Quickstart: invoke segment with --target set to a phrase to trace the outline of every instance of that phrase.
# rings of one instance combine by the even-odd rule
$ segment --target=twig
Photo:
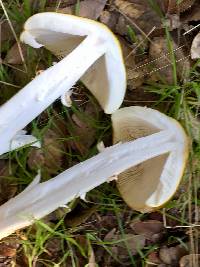
[[[2,1],[3,0],[0,0],[0,3],[4,12],[5,16],[8,21],[8,23],[15,39],[18,47],[19,53],[23,63],[26,73],[27,73],[27,68],[24,57],[22,52],[22,48],[21,48],[19,40],[16,34],[13,26],[9,18],[8,14]]]

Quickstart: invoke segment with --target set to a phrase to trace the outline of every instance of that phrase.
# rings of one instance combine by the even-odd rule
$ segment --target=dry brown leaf
[[[5,178],[8,177],[11,175],[9,171],[10,168],[9,163],[9,162],[4,160],[0,160],[0,204],[2,204],[6,201],[14,196],[17,191],[17,186],[14,184],[13,184],[11,180]]]
[[[144,14],[145,10],[143,5],[136,3],[130,3],[130,1],[122,0],[115,0],[114,3],[116,7],[117,7],[119,11],[123,13],[127,16],[131,18],[136,19],[140,17],[140,16]]]
[[[165,20],[165,24],[171,32],[173,30],[175,29],[179,29],[177,28],[181,27],[180,16],[176,14],[169,14],[167,17],[166,22]]]
[[[62,164],[62,160],[63,156],[64,148],[62,141],[59,139],[63,138],[63,136],[51,129],[48,129],[44,135],[43,140],[43,150],[45,162],[45,165],[48,171],[48,173],[56,173],[60,168]]]
[[[35,170],[36,170],[41,167],[45,167],[46,172],[50,175],[51,174],[55,174],[61,168],[63,155],[64,146],[63,146],[61,141],[59,140],[61,136],[51,129],[48,129],[45,133],[43,137],[43,144],[41,149],[32,148],[28,156],[28,165],[30,169]]]
[[[75,207],[70,213],[68,213],[65,219],[66,223],[67,226],[70,227],[74,228],[80,225],[89,219],[92,215],[93,214],[97,211],[97,206],[93,205],[95,206],[89,207],[91,208],[80,209],[80,206]]]
[[[122,236],[118,234],[114,234],[115,230],[114,228],[109,234],[107,234],[104,240],[107,241],[114,242],[112,241],[117,241],[122,240],[112,247],[114,248],[117,248],[117,253],[124,253],[124,248],[125,250],[127,246],[130,250],[132,255],[136,255],[137,254],[139,250],[143,249],[145,245],[146,239],[143,235],[141,235],[125,234],[122,239]],[[125,254],[126,256],[126,253]]]
[[[50,0],[46,1],[48,5],[48,7],[53,7],[55,11],[55,7],[56,9],[58,2],[59,4],[59,8],[64,8],[71,5],[75,5],[77,2],[77,0],[63,0],[59,1],[53,0]]]
[[[7,245],[5,245],[4,243],[0,245],[0,256],[9,257],[14,257],[16,254],[16,248],[10,247]]]
[[[176,245],[178,246],[167,248],[169,247],[162,247],[159,252],[159,256],[162,261],[166,264],[170,264],[174,266],[177,266],[181,257],[182,257],[187,253],[186,249],[179,245]]]
[[[14,36],[11,30],[7,20],[5,20],[0,23],[0,28],[1,42],[9,40],[14,40]]]
[[[194,4],[195,0],[184,0],[180,1],[174,0],[158,0],[158,3],[160,3],[161,7],[163,3],[164,5],[164,12],[173,14],[174,13],[178,13],[183,12],[188,9]]]
[[[193,40],[191,48],[191,57],[192,59],[196,59],[200,58],[200,33],[198,33]]]
[[[157,237],[157,234],[161,233],[164,229],[163,223],[159,221],[153,220],[149,220],[145,221],[140,221],[131,223],[130,226],[134,231],[137,234],[142,235],[146,238],[152,240],[156,234]]]
[[[147,265],[144,267],[151,267],[156,266],[162,263],[162,262],[159,258],[158,252],[153,251],[153,252],[150,253],[147,258]]]
[[[100,15],[104,8],[106,4],[107,0],[85,0],[81,2],[80,1],[80,5],[79,14],[75,14],[81,17],[83,17],[96,20]],[[74,14],[75,9],[75,5],[62,9],[59,9],[58,12],[70,14]]]
[[[118,39],[119,39],[121,46],[124,59],[126,68],[127,76],[127,83],[129,90],[131,90],[139,87],[143,84],[144,80],[144,73],[141,71],[143,70],[136,70],[135,67],[136,67],[135,62],[135,53],[133,53],[133,49],[135,48],[130,47],[124,39],[119,37]]]
[[[199,116],[198,118],[196,114],[196,117],[190,109],[188,112],[188,125],[190,125],[190,130],[194,139],[198,142],[199,142],[200,138],[200,120]]]
[[[92,144],[94,143],[96,135],[96,130],[88,123],[82,120],[75,114],[73,114],[72,117],[72,121],[74,122],[73,129],[70,130],[70,134],[75,138],[74,140],[69,142],[71,145],[73,149],[77,149],[82,155],[85,155],[88,151]]]
[[[119,15],[115,12],[110,12],[106,10],[102,11],[99,20],[100,18],[100,22],[104,23],[106,25],[113,31],[114,31],[118,20]]]
[[[16,256],[17,249],[19,246],[19,242],[17,238],[13,238],[9,237],[10,238],[5,238],[4,241],[0,243],[0,259],[6,257],[4,258],[10,257],[8,258],[12,258]],[[2,264],[1,266],[3,266]]]
[[[180,265],[180,267],[190,267],[199,266],[200,262],[200,254],[189,254],[191,255],[186,255],[181,258],[179,263]]]
[[[166,37],[155,37],[152,41],[150,45],[149,55],[152,60],[156,60],[149,70],[150,74],[154,73],[154,79],[160,80],[160,74],[163,79],[170,84],[173,84],[173,76],[172,61],[168,47]],[[174,51],[174,55],[176,59],[177,73],[178,77],[183,80],[186,80],[188,76],[190,69],[190,62],[188,57],[186,57],[184,53],[182,48],[177,49],[179,48],[178,47],[174,41],[171,41]]]
[[[53,238],[48,239],[45,245],[45,250],[47,250],[51,257],[57,257],[59,253],[62,249],[62,243],[61,239],[56,237],[51,237]]]
[[[155,34],[157,30],[160,35],[160,29],[163,27],[161,21],[160,17],[157,14],[150,6],[147,0],[131,0],[127,1],[121,0],[115,0],[113,1],[115,9],[120,13],[120,16],[117,24],[116,25],[116,32],[120,34],[121,35],[127,35],[127,25],[131,26],[136,34],[147,34],[151,31],[153,27],[156,27],[156,30],[152,33]]]
[[[27,163],[30,169],[33,170],[37,170],[44,165],[45,161],[45,158],[43,153],[41,149],[33,148],[31,148],[28,156],[28,160]]]
[[[18,64],[23,64],[23,61],[19,52],[19,49],[17,43],[15,43],[8,52],[4,60],[6,63],[11,64],[17,65]],[[24,58],[26,55],[26,46],[24,44],[20,44],[21,48],[21,52],[22,51]]]
[[[66,125],[64,120],[65,119],[60,116],[54,110],[54,115],[52,118],[50,127],[47,129],[43,136],[42,148],[40,149],[32,148],[29,154],[28,159],[28,164],[31,169],[37,169],[41,166],[45,167],[47,174],[55,174],[61,167],[63,162],[62,161],[67,145],[67,141],[63,139],[67,137],[67,132]]]
[[[127,30],[127,26],[131,24],[127,22],[126,18],[122,15],[120,15],[116,24],[115,28],[115,32],[120,35],[125,36],[123,35],[127,35],[128,31]]]
[[[188,17],[189,19],[189,21],[199,21],[200,19],[200,6],[198,2],[194,7],[192,11]]]

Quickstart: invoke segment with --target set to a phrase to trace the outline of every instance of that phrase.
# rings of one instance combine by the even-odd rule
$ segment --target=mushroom
[[[39,174],[26,189],[16,196],[5,203],[0,208],[1,219],[0,222],[0,238],[2,238],[21,228],[25,227],[31,224],[36,220],[41,218],[53,211],[59,207],[64,205],[75,198],[78,197],[84,198],[86,193],[97,186],[105,182],[110,180],[109,178],[122,172],[129,168],[149,159],[172,151],[175,146],[175,142],[170,140],[173,133],[165,130],[148,136],[139,138],[139,139],[122,144],[118,144],[104,149],[104,151],[93,157],[70,168],[46,182],[39,183],[40,179]]]
[[[4,204],[0,208],[1,219],[0,222],[0,239],[12,233],[18,229],[25,227],[31,224],[36,220],[41,218],[77,197],[84,198],[87,192],[99,185],[105,182],[109,182],[111,177],[118,177],[117,183],[122,196],[129,205],[134,208],[141,211],[146,211],[161,205],[171,197],[177,187],[183,172],[188,152],[187,143],[187,139],[183,130],[179,124],[174,120],[159,112],[154,110],[140,107],[129,107],[117,111],[112,115],[112,119],[114,132],[114,141],[136,139],[123,143],[119,143],[105,149],[97,155],[72,167],[48,181],[39,183],[40,179],[39,176],[23,191],[15,197]],[[139,167],[140,176],[136,173]],[[128,172],[119,174],[127,170]]]
[[[63,58],[62,60],[46,70],[39,75],[28,84],[0,108],[0,133],[1,139],[0,154],[9,151],[11,140],[15,139],[15,135],[59,97],[61,97],[64,104],[65,102],[65,97],[63,97],[80,78],[87,87],[95,96],[106,113],[111,113],[118,109],[122,102],[125,94],[126,82],[125,68],[119,43],[110,30],[102,24],[91,20],[74,16],[58,13],[48,12],[34,15],[27,20],[24,26],[24,30],[21,35],[21,41],[22,41],[36,48],[44,46],[57,56]]]
[[[180,124],[175,120],[155,110],[148,108],[135,106],[120,109],[112,114],[113,136],[113,142],[117,143],[120,141],[125,142],[147,136],[155,135],[157,133],[164,131],[169,134],[168,142],[173,142],[174,146],[172,150],[154,157],[152,157],[145,161],[127,170],[119,175],[117,181],[117,186],[122,197],[129,206],[135,210],[142,212],[149,212],[163,205],[173,196],[180,182],[185,166],[188,155],[188,142],[186,134]],[[147,147],[152,145],[157,146],[156,144],[148,143]]]
[[[28,19],[24,26],[24,30],[20,38],[23,42],[37,48],[43,46],[59,58],[66,58],[55,66],[56,71],[54,75],[58,76],[59,82],[63,80],[64,95],[79,78],[94,95],[106,113],[111,114],[121,105],[124,97],[126,85],[126,77],[124,64],[120,44],[113,33],[105,25],[95,21],[75,16],[52,12],[46,12],[37,14]],[[44,93],[46,95],[52,88],[51,83]]]
[[[118,186],[127,203],[132,205],[129,200],[136,200],[134,206],[139,210],[145,211],[163,204],[172,195],[180,180],[188,153],[187,144],[187,139],[181,127],[177,122],[154,110],[138,107],[126,108],[116,111],[123,100],[125,89],[125,72],[120,48],[117,41],[108,29],[100,24],[89,20],[68,15],[53,13],[43,13],[32,16],[26,23],[24,31],[20,37],[23,41],[37,48],[44,46],[58,56],[65,57],[60,62],[43,72],[32,81],[0,108],[0,154],[9,151],[10,145],[15,139],[17,134],[18,141],[14,142],[16,148],[25,143],[36,141],[34,138],[23,139],[18,132],[38,115],[56,99],[63,96],[80,77],[88,88],[95,96],[106,113],[116,112],[112,115],[115,142],[127,140],[127,142],[114,145],[105,149],[97,155],[72,167],[46,182],[41,183],[39,174],[26,189],[0,207],[0,239],[12,233],[17,230],[27,226],[77,197],[84,198],[86,193],[102,183],[111,181],[110,177],[119,177]],[[128,175],[125,179],[120,174],[134,166],[138,167],[140,163],[142,167],[141,184],[134,180]],[[138,192],[143,184],[141,192],[145,193],[143,197],[138,196]],[[146,170],[149,170],[151,180],[146,179]],[[136,197],[127,197],[127,191],[129,195],[131,191]],[[152,189],[144,189],[147,183]],[[151,162],[153,173],[149,166]],[[135,173],[134,177],[139,178]],[[136,140],[128,141],[135,138]]]
[[[200,31],[195,37],[192,42],[191,51],[191,58],[194,59],[199,59],[200,57]]]

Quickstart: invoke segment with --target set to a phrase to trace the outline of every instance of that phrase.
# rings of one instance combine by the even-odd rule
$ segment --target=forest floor
[[[200,60],[191,60],[191,48],[193,40],[200,30],[200,0],[85,0],[81,1],[75,0],[3,0],[1,4],[1,58],[0,75],[1,79],[0,100],[1,105],[9,99],[37,75],[59,60],[44,48],[34,49],[19,42],[19,37],[25,22],[31,15],[39,12],[52,11],[70,14],[97,20],[107,25],[116,35],[121,43],[127,72],[127,90],[123,106],[147,106],[158,110],[178,120],[186,131],[190,141],[190,155],[183,179],[174,197],[162,208],[153,212],[143,214],[129,208],[120,196],[114,182],[103,184],[87,194],[86,201],[77,199],[66,208],[60,208],[28,228],[19,231],[0,241],[0,266],[37,267],[43,266],[90,267],[139,266],[146,267],[200,267],[199,229],[200,225],[200,76]],[[28,131],[38,137],[42,144],[42,148],[25,147],[0,156],[0,205],[20,192],[32,181],[40,167],[43,181],[50,179],[64,170],[98,153],[97,144],[102,141],[108,146],[112,144],[112,133],[110,115],[105,115],[95,99],[80,81],[74,87],[71,108],[66,108],[58,100],[26,127]],[[200,48],[200,36],[197,44]]]

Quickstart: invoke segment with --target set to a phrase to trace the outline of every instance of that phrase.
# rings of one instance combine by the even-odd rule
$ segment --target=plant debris
[[[138,105],[152,107],[166,113],[180,121],[188,133],[191,153],[190,160],[182,182],[173,199],[157,211],[146,214],[141,214],[129,208],[120,197],[114,182],[102,185],[87,194],[86,201],[79,199],[59,208],[31,227],[2,240],[0,244],[0,266],[5,267],[75,266],[102,267],[134,266],[157,267],[198,267],[200,263],[199,226],[199,213],[200,138],[200,114],[199,105],[200,71],[199,67],[200,49],[200,4],[198,0],[71,0],[48,1],[3,1],[8,17],[1,10],[1,81],[0,100],[3,104],[38,73],[52,65],[57,59],[43,48],[33,51],[20,43],[27,68],[27,73],[22,67],[22,61],[16,41],[9,24],[10,19],[18,38],[27,18],[36,13],[46,11],[66,13],[96,20],[104,24],[115,33],[121,44],[127,73],[127,90],[123,106]],[[25,188],[41,168],[42,180],[47,180],[65,169],[98,153],[96,145],[103,140],[105,147],[112,145],[110,118],[103,114],[102,110],[81,82],[76,84],[71,96],[72,108],[62,107],[59,100],[27,127],[28,132],[34,132],[41,142],[41,148],[27,148],[0,156],[0,203],[3,204]]]

